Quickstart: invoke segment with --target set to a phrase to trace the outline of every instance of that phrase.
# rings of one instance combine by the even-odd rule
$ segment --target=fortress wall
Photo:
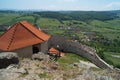
[[[62,50],[61,51],[69,53],[70,51],[70,53],[74,53],[84,57],[91,61],[93,63],[97,66],[101,68],[108,68],[112,69],[113,68],[109,65],[98,56],[95,50],[95,49],[89,47],[80,43],[73,41],[69,41],[65,40],[65,38],[57,36],[55,36],[51,37],[51,39],[49,41],[49,46],[51,46],[58,49],[58,50]],[[59,45],[59,47],[56,46]]]

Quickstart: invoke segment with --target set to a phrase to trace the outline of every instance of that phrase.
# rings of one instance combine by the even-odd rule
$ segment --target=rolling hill
[[[52,35],[61,35],[66,37],[71,40],[77,40],[77,41],[88,45],[96,49],[100,57],[110,64],[115,66],[116,67],[120,68],[119,55],[120,57],[120,10],[112,11],[39,11],[2,11],[1,9],[0,14],[0,26],[3,27],[7,25],[8,26],[10,26],[16,22],[19,21],[25,20],[40,28],[47,33],[51,34]],[[3,33],[3,30],[1,30],[0,29],[1,33]],[[117,56],[119,57],[114,57]]]

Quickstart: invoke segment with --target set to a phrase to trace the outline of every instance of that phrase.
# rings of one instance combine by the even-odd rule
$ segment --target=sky
[[[75,11],[78,10],[82,11],[80,10],[87,11],[101,11],[105,10],[103,11],[108,10],[120,10],[120,0],[0,0],[0,9],[11,9],[26,10],[46,10],[59,11],[63,11],[61,10],[66,11],[71,10]]]

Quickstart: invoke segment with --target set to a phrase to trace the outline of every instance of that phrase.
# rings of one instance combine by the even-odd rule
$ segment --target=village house
[[[66,55],[62,52],[52,47],[52,48],[49,49],[48,53],[54,55],[59,55],[60,57],[64,57],[62,56]]]
[[[33,54],[39,52],[47,53],[48,51],[48,41],[50,37],[50,35],[46,34],[40,30],[39,30],[32,25],[26,21],[20,21],[22,22],[18,22],[13,25],[1,36],[0,37],[0,52],[14,52],[18,53],[18,56],[21,57],[31,57],[32,55]]]

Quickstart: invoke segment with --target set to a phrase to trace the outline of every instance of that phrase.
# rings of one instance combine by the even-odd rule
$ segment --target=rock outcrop
[[[19,65],[11,65],[5,69],[0,69],[0,80],[119,80],[120,78],[120,72],[115,70],[103,70],[87,64],[84,64],[88,62],[83,63],[83,62],[79,61],[81,62],[76,62],[69,65],[68,64],[63,62],[63,65],[61,65],[58,61],[57,63],[55,62],[50,61],[46,63],[46,61],[42,60],[43,61],[36,60],[26,59],[26,58],[22,60],[21,61]]]
[[[19,60],[17,54],[13,52],[4,52],[0,53],[0,70],[2,68],[6,68],[7,67],[11,64],[18,64],[19,62]]]
[[[38,54],[33,54],[32,56],[32,60],[39,60],[40,61],[45,60],[49,60],[49,55],[46,54],[41,52],[36,53]]]

